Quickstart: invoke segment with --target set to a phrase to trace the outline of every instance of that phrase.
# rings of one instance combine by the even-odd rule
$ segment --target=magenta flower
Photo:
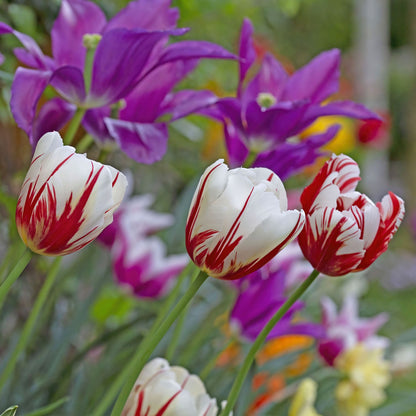
[[[323,359],[332,366],[335,360],[341,353],[354,347],[358,344],[362,344],[368,349],[383,349],[387,347],[390,341],[387,338],[375,335],[378,330],[388,319],[388,315],[383,313],[371,318],[360,318],[358,315],[358,300],[354,296],[350,295],[344,298],[343,306],[337,315],[336,306],[332,300],[326,297],[321,299],[322,313],[322,323],[325,329],[326,335],[319,341],[318,350]]]
[[[297,244],[292,242],[286,249],[280,252],[269,262],[260,269],[236,281],[234,285],[238,287],[238,296],[231,312],[230,321],[231,327],[244,338],[253,342],[266,324],[286,300],[286,296],[288,289],[301,282],[313,271],[312,267],[305,261]],[[294,315],[303,308],[303,302],[297,301],[269,333],[267,340],[287,334],[299,334],[308,335],[318,338],[324,335],[323,326],[307,322],[293,322]]]
[[[155,212],[150,209],[154,197],[150,195],[132,197],[123,203],[114,219],[113,224],[100,235],[99,240],[111,249],[111,254],[114,276],[119,284],[126,287],[138,297],[153,298],[163,296],[171,287],[175,279],[189,261],[189,257],[185,254],[171,255],[167,256],[165,245],[160,238],[152,234],[173,224],[173,216]]]
[[[379,119],[377,115],[361,105],[350,101],[332,101],[324,104],[339,88],[340,51],[336,49],[323,52],[302,68],[289,75],[278,61],[270,54],[266,55],[257,74],[251,80],[247,80],[247,73],[253,66],[256,56],[251,37],[253,29],[249,20],[245,18],[241,32],[239,53],[240,59],[240,74],[236,98],[217,99],[213,94],[205,96],[205,107],[201,105],[202,99],[201,93],[194,95],[195,102],[190,98],[184,105],[176,108],[174,115],[178,116],[198,110],[204,114],[214,117],[223,123],[226,143],[231,167],[241,166],[250,156],[255,155],[253,166],[267,167],[279,175],[283,180],[306,165],[313,163],[321,153],[320,148],[335,136],[339,126],[334,124],[323,133],[311,136],[301,141],[297,136],[320,116],[339,115],[360,119]]]
[[[169,35],[182,35],[188,29],[175,29],[178,16],[178,10],[170,7],[170,0],[139,0],[133,1],[108,22],[100,8],[94,3],[84,0],[62,0],[61,8],[51,32],[53,58],[46,56],[29,36],[16,31],[4,23],[0,23],[0,34],[13,33],[25,47],[15,49],[15,56],[28,68],[18,67],[12,86],[11,109],[17,123],[28,135],[33,145],[45,131],[58,130],[72,117],[77,107],[87,109],[83,122],[84,128],[98,140],[114,140],[126,154],[139,162],[152,163],[164,155],[167,143],[167,124],[155,122],[159,116],[171,110],[171,105],[176,105],[176,100],[170,94],[172,87],[193,69],[200,58],[233,58],[232,54],[217,45],[201,41],[184,41],[166,45]],[[85,35],[96,35],[97,45],[93,59],[91,79],[86,85],[85,65],[87,50],[84,45]],[[38,111],[38,102],[48,84],[52,86],[60,96],[49,101]],[[124,105],[118,119],[109,117]]]

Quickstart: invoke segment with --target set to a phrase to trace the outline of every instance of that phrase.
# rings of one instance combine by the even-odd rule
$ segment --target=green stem
[[[256,159],[258,155],[258,153],[250,150],[250,151],[247,157],[243,163],[242,166],[245,168],[250,168]]]
[[[2,306],[4,301],[4,300],[8,293],[11,287],[26,267],[29,262],[31,258],[32,254],[28,249],[25,249],[20,259],[13,268],[5,279],[0,286],[0,310]]]
[[[91,416],[103,416],[113,401],[123,385],[130,372],[135,369],[136,363],[140,358],[146,339],[151,336],[151,334],[155,332],[174,303],[179,293],[184,280],[188,276],[190,271],[195,265],[190,261],[179,276],[175,285],[163,303],[153,324],[147,335],[142,341],[133,358],[129,360],[127,364],[114,381],[112,385],[106,390],[106,394],[102,398],[98,406]]]
[[[201,271],[191,285],[179,301],[154,333],[150,334],[149,338],[145,340],[143,350],[134,366],[135,371],[130,373],[118,398],[111,414],[111,416],[119,416],[124,406],[130,392],[133,387],[138,375],[148,360],[151,354],[176,319],[196,293],[202,284],[204,283],[208,276],[205,272]]]
[[[20,239],[10,246],[5,255],[1,264],[0,269],[0,285],[6,277],[8,271],[11,264],[15,263],[17,259],[21,258],[26,250],[26,246],[22,242]]]
[[[94,142],[94,141],[93,137],[89,134],[87,134],[82,137],[82,138],[77,144],[77,149],[78,153],[85,153]]]
[[[43,285],[38,295],[28,319],[25,324],[21,334],[19,340],[0,377],[0,391],[13,372],[15,366],[20,355],[25,349],[32,334],[40,313],[47,299],[53,284],[58,273],[61,257],[59,257],[54,260]]]
[[[183,310],[180,315],[177,322],[172,334],[166,353],[166,360],[171,361],[174,355],[175,351],[180,339],[180,337],[185,320],[187,315],[187,311],[189,307],[189,303]]]
[[[71,145],[78,129],[85,114],[87,110],[88,109],[82,108],[78,108],[75,113],[74,117],[72,119],[69,124],[65,135],[64,140],[65,145]]]
[[[256,354],[266,340],[267,336],[277,323],[291,307],[303,294],[314,281],[319,274],[319,271],[313,270],[309,277],[297,288],[265,326],[252,345],[235,379],[227,400],[227,404],[219,416],[228,416],[233,408],[235,404],[245,379],[254,360]]]

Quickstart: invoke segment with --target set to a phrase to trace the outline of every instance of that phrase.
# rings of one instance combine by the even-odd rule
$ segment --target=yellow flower
[[[291,404],[289,411],[289,416],[320,416],[316,411],[314,407],[314,403],[316,398],[317,389],[317,385],[315,381],[309,378],[305,378],[300,384]]]
[[[384,401],[385,397],[384,388],[390,383],[390,367],[388,362],[383,359],[383,351],[380,349],[367,349],[363,344],[357,344],[356,346],[346,351],[337,358],[335,362],[335,367],[346,374],[346,378],[339,383],[335,392],[340,413],[344,416],[367,416],[370,409],[378,406]]]

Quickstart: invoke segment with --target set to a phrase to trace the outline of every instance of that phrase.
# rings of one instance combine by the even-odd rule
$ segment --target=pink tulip
[[[107,225],[113,221],[113,213],[122,201],[127,184],[125,176],[114,168],[88,159],[85,155],[75,153],[75,149],[70,146],[64,146],[59,133],[55,132],[45,133],[38,143],[30,167],[23,184],[18,200],[16,212],[16,223],[19,234],[26,245],[33,251],[41,254],[52,255],[64,255],[77,251],[95,239]]]
[[[331,276],[340,276],[351,272],[360,271],[368,267],[387,249],[389,241],[397,230],[404,216],[404,201],[392,192],[383,197],[382,201],[375,204],[365,195],[355,191],[356,186],[360,179],[359,174],[359,168],[356,162],[347,156],[343,155],[334,156],[324,165],[311,184],[302,193],[301,202],[306,214],[306,221],[305,226],[299,237],[299,243],[304,255],[318,271]]]

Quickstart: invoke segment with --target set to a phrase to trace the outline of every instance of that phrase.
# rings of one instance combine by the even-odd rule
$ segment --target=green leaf
[[[69,397],[65,397],[53,403],[38,409],[30,413],[25,415],[26,416],[42,416],[50,414],[59,407],[61,406],[69,400]]]
[[[12,416],[16,415],[17,410],[18,406],[16,405],[11,407],[10,407],[3,412],[0,416]]]

